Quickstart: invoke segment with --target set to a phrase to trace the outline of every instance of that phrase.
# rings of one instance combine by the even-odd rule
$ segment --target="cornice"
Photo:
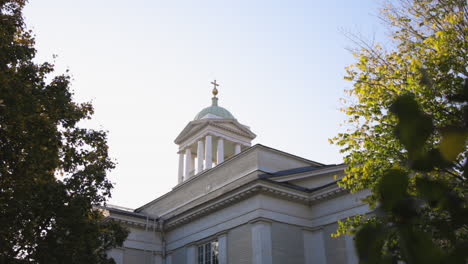
[[[133,212],[128,212],[123,210],[115,209],[117,208],[105,207],[102,206],[98,209],[103,211],[105,216],[104,220],[112,220],[126,225],[144,229],[151,229],[155,231],[160,231],[160,218],[155,218],[151,216]]]
[[[303,178],[307,178],[313,176],[327,174],[327,173],[340,172],[344,171],[347,165],[336,165],[338,166],[321,168],[320,167],[316,170],[303,172],[281,176],[271,177],[273,180],[273,177],[275,181],[281,182],[285,182],[303,179]]]
[[[262,181],[257,181],[243,188],[238,190],[234,193],[220,198],[214,201],[213,200],[178,215],[168,218],[165,222],[164,230],[170,230],[216,211],[220,210],[230,205],[241,201],[258,194],[264,194],[270,196],[289,200],[308,205],[310,205],[319,201],[330,199],[347,191],[336,185],[336,187],[320,190],[318,194],[314,192],[309,194],[309,193],[303,191],[295,190],[280,186],[274,185],[270,183]]]
[[[155,222],[155,223],[152,221],[144,222],[136,220],[134,220],[126,218],[120,218],[113,215],[111,215],[106,218],[107,219],[111,219],[121,224],[130,226],[142,229],[152,230],[156,231],[160,231],[159,225],[158,222]]]
[[[165,229],[170,230],[188,222],[189,222],[201,217],[218,210],[234,203],[252,196],[260,191],[260,187],[255,187],[248,190],[236,194],[215,202],[208,205],[203,206],[195,210],[191,210],[190,212],[185,213],[172,217],[165,222]]]
[[[346,189],[342,187],[337,184],[331,186],[315,192],[312,192],[309,197],[311,204],[314,204],[320,201],[333,198],[337,196],[349,193],[349,190]]]
[[[241,124],[236,121],[223,119],[208,119],[200,121],[192,121],[188,124],[174,141],[177,145],[187,140],[191,135],[196,133],[209,126],[211,126],[230,132],[239,136],[248,138],[253,139],[257,136],[253,132],[249,131]],[[232,128],[220,125],[220,124],[224,123],[230,123],[234,125],[239,129],[232,129]],[[193,130],[190,128],[197,126],[195,125],[199,125]]]

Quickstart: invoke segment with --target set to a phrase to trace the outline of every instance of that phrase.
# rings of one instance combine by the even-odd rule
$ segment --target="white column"
[[[217,163],[218,165],[224,161],[224,142],[223,138],[219,138],[217,142]]]
[[[198,142],[197,155],[197,173],[199,173],[203,171],[204,152],[204,144],[203,140],[199,140]]]
[[[212,136],[208,135],[205,139],[205,169],[209,169],[212,168]]]
[[[319,229],[311,231],[309,230],[304,230],[303,232],[304,246],[304,250],[305,264],[325,264],[327,263],[326,259],[325,250],[324,244],[323,233],[322,229]]]
[[[195,174],[196,163],[195,162],[195,155],[192,155],[191,164],[191,170],[192,168],[191,172],[194,173],[190,176],[194,176]]]
[[[180,152],[179,155],[179,160],[178,177],[178,183],[179,183],[183,182],[184,172],[184,153]]]
[[[235,155],[239,154],[241,151],[241,145],[237,143],[236,145],[235,143]]]
[[[252,239],[252,264],[272,264],[272,252],[271,229],[271,223],[263,220],[258,220],[260,221],[253,222],[252,225],[251,235]]]
[[[227,234],[223,234],[219,236],[218,237],[218,258],[219,264],[226,264],[228,263],[227,252],[228,248],[227,247]]]
[[[185,179],[188,179],[190,177],[190,173],[192,169],[192,157],[190,148],[188,148],[186,149],[185,158]]]
[[[197,260],[196,247],[192,245],[192,246],[187,247],[186,252],[186,264],[196,264],[197,262]]]

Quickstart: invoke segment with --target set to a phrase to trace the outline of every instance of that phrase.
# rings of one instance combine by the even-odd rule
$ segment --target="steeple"
[[[218,93],[217,86],[219,86],[219,83],[218,85],[215,79],[213,82],[210,83],[213,84],[214,87],[212,91],[214,97],[216,97]]]
[[[212,98],[212,102],[211,106],[205,108],[197,114],[194,120],[197,120],[209,118],[218,118],[231,119],[235,119],[233,115],[226,109],[218,105],[218,91],[217,86],[219,86],[215,79],[214,81],[210,83],[214,85],[212,92],[213,96]]]
[[[205,108],[196,115],[195,119],[186,126],[176,139],[175,142],[179,147],[179,184],[193,176],[220,164],[226,159],[238,154],[244,149],[251,146],[251,142],[256,136],[247,126],[240,124],[228,110],[218,105],[218,84],[215,79],[211,84],[213,84],[212,95],[212,105]]]

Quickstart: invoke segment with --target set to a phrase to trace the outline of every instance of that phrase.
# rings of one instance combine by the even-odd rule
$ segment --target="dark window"
[[[216,239],[215,241],[211,241],[207,243],[198,246],[198,264],[218,264],[218,242]]]

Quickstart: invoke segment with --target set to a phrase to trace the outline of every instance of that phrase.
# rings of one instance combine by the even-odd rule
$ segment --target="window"
[[[198,246],[198,264],[218,264],[218,242],[216,239],[215,241],[211,241],[207,243]]]

